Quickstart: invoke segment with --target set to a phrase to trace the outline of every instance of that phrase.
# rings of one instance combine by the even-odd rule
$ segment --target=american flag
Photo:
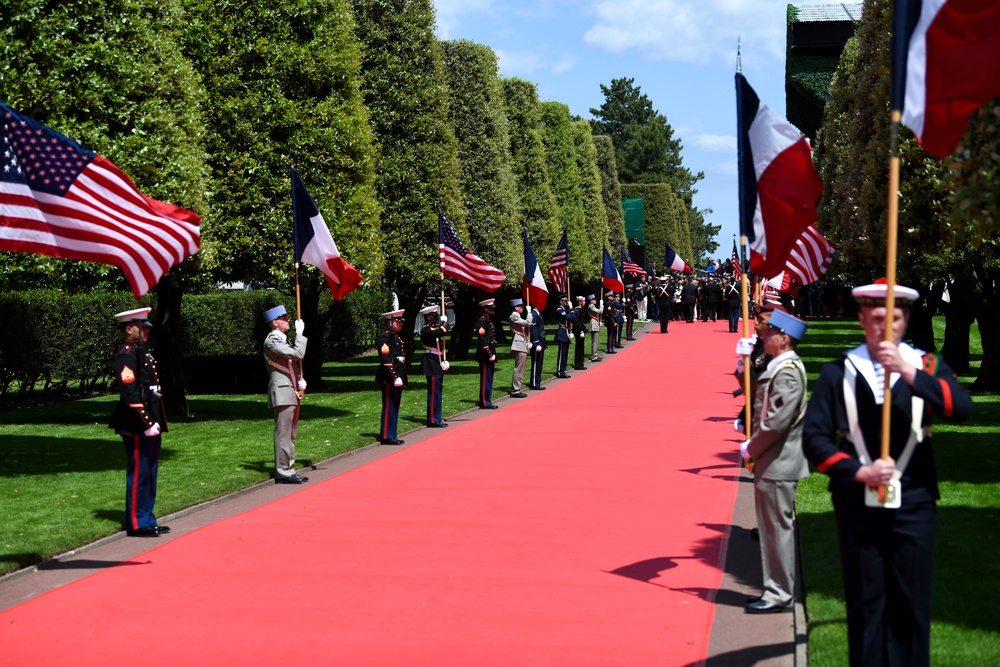
[[[0,103],[0,249],[119,266],[126,276],[137,299],[150,290],[171,267],[198,251],[200,243],[199,216],[193,212],[145,197],[119,168],[105,158],[77,144],[72,140]]]
[[[825,275],[836,249],[834,245],[828,241],[814,225],[809,225],[796,242],[791,251],[785,265],[785,273],[797,282],[799,286],[804,286],[817,281]]]
[[[568,293],[568,243],[566,231],[565,230],[557,246],[548,268],[547,273],[555,288],[556,292]]]
[[[741,281],[742,277],[742,264],[735,239],[734,238],[731,262],[734,281]]]
[[[623,247],[621,250],[621,258],[623,273],[627,275],[646,275],[646,271],[634,262],[627,251]]]
[[[460,240],[455,230],[443,213],[439,212],[439,253],[441,271],[443,275],[453,277],[478,287],[487,292],[494,292],[502,285],[506,278],[505,274],[466,249]]]

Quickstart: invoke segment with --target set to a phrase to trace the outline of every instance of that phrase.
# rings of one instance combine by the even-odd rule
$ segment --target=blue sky
[[[787,3],[772,0],[493,0],[436,0],[437,34],[440,39],[467,39],[491,46],[498,55],[500,75],[521,77],[537,84],[541,100],[556,100],[568,105],[572,113],[590,119],[589,109],[599,107],[604,99],[599,86],[619,77],[631,77],[670,123],[683,144],[683,162],[693,172],[703,171],[706,178],[697,184],[696,207],[713,209],[706,217],[709,222],[721,225],[716,256],[725,257],[731,253],[733,235],[738,233],[736,154],[735,69],[738,38],[742,41],[742,72],[764,103],[784,117],[784,63]],[[825,3],[800,1],[796,5]]]

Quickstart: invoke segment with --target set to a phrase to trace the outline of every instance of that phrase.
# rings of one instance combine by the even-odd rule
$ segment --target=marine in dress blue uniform
[[[560,304],[556,308],[557,329],[554,337],[557,347],[556,371],[555,376],[559,378],[566,378],[570,377],[567,373],[570,339],[574,319],[573,312],[570,308],[568,298],[565,293],[561,293],[556,296]],[[580,349],[580,361],[582,364],[582,343]]]
[[[376,347],[379,357],[379,364],[374,381],[381,386],[382,408],[380,415],[379,434],[380,443],[384,445],[401,445],[405,442],[397,437],[398,414],[402,393],[407,384],[407,373],[403,343],[399,335],[403,325],[403,309],[382,314],[387,320],[386,327],[376,340]]]
[[[477,400],[477,406],[481,409],[494,409],[498,407],[491,402],[495,368],[497,359],[496,354],[496,348],[497,342],[492,318],[495,312],[495,300],[491,298],[478,303],[483,309],[483,313],[475,325],[475,332],[477,339],[476,357],[479,367],[479,394]]]
[[[623,300],[623,306],[625,321],[625,339],[631,341],[635,340],[633,333],[634,322],[637,312],[637,298],[634,292],[632,285],[627,285]],[[621,341],[621,334],[619,334],[619,344]]]
[[[420,338],[424,351],[424,355],[421,364],[421,372],[425,375],[427,382],[427,415],[426,426],[433,428],[441,428],[448,425],[443,421],[442,411],[443,389],[443,376],[448,367],[448,362],[444,360],[442,342],[447,333],[446,325],[448,320],[439,323],[439,314],[436,306],[432,305],[420,310],[425,319],[425,323],[420,332]]]
[[[120,396],[110,420],[109,427],[122,437],[126,460],[125,529],[129,536],[156,537],[171,530],[168,526],[158,525],[154,512],[157,488],[158,466],[161,448],[161,434],[169,430],[161,401],[161,392],[154,359],[145,348],[151,326],[148,318],[151,308],[141,308],[116,314],[123,331],[124,340],[114,360],[114,370]]]
[[[900,342],[908,321],[908,305],[918,297],[917,291],[900,286],[895,287],[896,306],[893,325],[893,342],[885,341],[885,284],[859,287],[852,292],[861,305],[860,320],[866,342],[823,367],[808,407],[803,433],[804,452],[811,463],[828,476],[839,540],[847,618],[850,665],[854,667],[922,667],[930,664],[930,626],[936,505],[939,493],[930,435],[931,416],[962,422],[971,412],[971,399],[940,355],[920,351]],[[889,459],[881,460],[881,422],[885,372],[891,372],[891,411]],[[895,488],[887,497],[899,501],[896,509],[881,504],[873,488],[888,484]]]

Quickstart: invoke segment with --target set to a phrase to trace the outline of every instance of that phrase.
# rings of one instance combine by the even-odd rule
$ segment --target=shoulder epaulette
[[[940,365],[939,355],[935,353],[928,353],[923,356],[923,370],[930,375],[935,376]]]

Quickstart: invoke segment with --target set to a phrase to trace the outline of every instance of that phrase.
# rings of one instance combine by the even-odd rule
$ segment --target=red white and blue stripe
[[[305,262],[318,268],[323,274],[335,300],[340,302],[345,295],[363,283],[362,275],[351,265],[343,260],[328,228],[323,218],[294,167],[291,171],[294,227],[295,263]]]
[[[793,246],[803,231],[818,218],[816,208],[824,188],[813,164],[811,146],[801,133],[763,104],[741,74],[736,73],[738,123],[738,159],[741,232],[749,242],[751,271],[769,279],[780,273]]]

